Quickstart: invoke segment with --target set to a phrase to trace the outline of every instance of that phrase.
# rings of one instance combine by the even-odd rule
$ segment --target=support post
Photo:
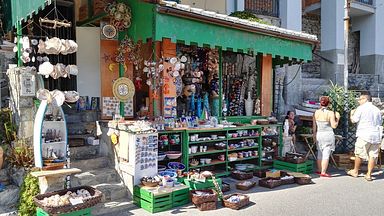
[[[268,116],[271,114],[272,110],[272,83],[273,79],[272,60],[272,56],[270,55],[261,56],[261,86],[260,90],[261,90],[260,96],[261,104],[261,115],[264,116]]]
[[[344,77],[344,92],[345,96],[344,105],[344,114],[343,131],[343,135],[346,139],[345,138],[344,144],[345,148],[347,146],[348,138],[348,130],[349,124],[348,116],[349,112],[348,95],[348,43],[349,27],[349,23],[350,19],[349,14],[350,4],[350,0],[345,0],[344,15],[344,71],[343,69]]]

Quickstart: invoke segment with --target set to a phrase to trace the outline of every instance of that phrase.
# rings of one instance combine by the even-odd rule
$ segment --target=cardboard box
[[[266,173],[266,177],[270,177],[275,178],[281,177],[279,176],[281,175],[279,170],[275,171],[267,171]]]

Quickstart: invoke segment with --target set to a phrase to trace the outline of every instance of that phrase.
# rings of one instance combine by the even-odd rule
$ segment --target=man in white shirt
[[[360,106],[355,110],[351,110],[351,120],[353,123],[357,123],[357,128],[356,135],[357,139],[355,145],[355,160],[354,169],[348,171],[347,174],[357,178],[360,165],[362,160],[368,160],[368,170],[364,178],[368,181],[372,181],[371,173],[375,165],[376,158],[378,157],[379,149],[381,141],[380,132],[380,127],[382,123],[382,119],[380,111],[377,107],[372,104],[371,100],[371,96],[367,93],[362,93],[358,100]]]

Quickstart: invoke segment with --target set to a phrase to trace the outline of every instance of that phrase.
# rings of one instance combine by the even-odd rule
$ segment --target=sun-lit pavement
[[[258,186],[253,189],[245,192],[250,196],[251,203],[249,206],[237,211],[222,207],[220,204],[217,210],[205,212],[197,210],[192,204],[187,205],[167,211],[159,213],[153,215],[172,215],[176,214],[180,215],[209,216],[251,215],[298,215],[302,216],[309,215],[314,216],[319,215],[347,215],[351,216],[356,215],[363,216],[374,215],[384,215],[384,174],[380,171],[375,172],[375,180],[372,182],[367,182],[361,174],[357,179],[346,175],[344,171],[335,171],[332,178],[320,178],[315,175],[313,180],[315,184],[300,186],[295,184],[291,185],[281,186],[274,189],[263,188]],[[151,215],[142,209],[135,208],[127,212],[122,212],[114,215],[122,216],[131,215]],[[233,181],[230,177],[225,182]],[[232,189],[230,193],[236,191]]]

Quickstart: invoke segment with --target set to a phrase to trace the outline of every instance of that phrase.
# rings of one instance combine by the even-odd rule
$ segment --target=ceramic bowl
[[[177,173],[176,172],[166,171],[161,171],[160,173],[159,171],[159,176],[163,177],[168,176],[171,178],[176,178],[177,177]]]
[[[183,170],[187,167],[183,164],[178,162],[169,162],[168,164],[168,168],[176,170]]]
[[[177,159],[183,154],[179,151],[167,151],[169,152],[165,152],[166,156],[170,159]]]
[[[166,166],[162,165],[158,165],[158,171],[161,172],[166,170]]]

